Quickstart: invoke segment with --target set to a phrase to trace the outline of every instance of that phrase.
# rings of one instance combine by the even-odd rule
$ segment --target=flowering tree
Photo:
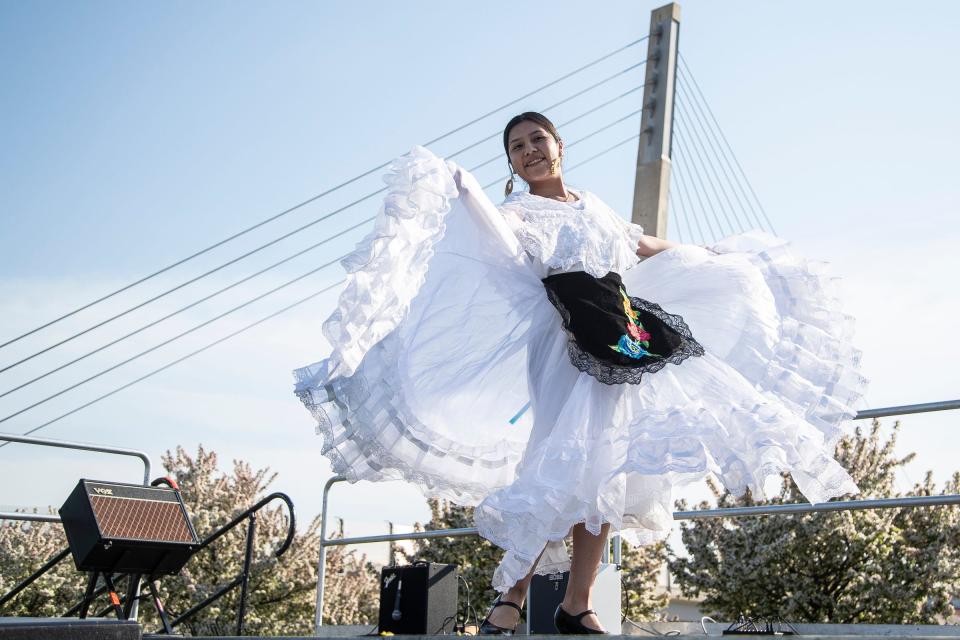
[[[665,542],[634,548],[625,542],[621,542],[622,608],[623,615],[635,621],[658,620],[669,601],[669,594],[657,585],[659,575],[668,557],[668,546]]]
[[[259,511],[245,623],[247,632],[262,635],[291,635],[312,633],[315,607],[316,563],[319,552],[319,519],[315,519],[296,535],[290,549],[279,559],[273,556],[287,532],[287,518],[282,505]],[[218,470],[216,454],[199,447],[193,458],[183,448],[165,454],[162,462],[168,474],[177,480],[190,517],[201,539],[231,520],[234,515],[261,499],[276,476],[267,469],[253,470],[246,462],[234,461],[231,474]],[[191,558],[180,574],[160,580],[161,597],[171,615],[184,611],[236,577],[242,569],[246,528],[243,524]],[[328,550],[327,565],[325,622],[365,624],[375,615],[377,578],[365,558],[339,545]],[[5,522],[0,525],[0,594],[8,590],[67,545],[61,526]],[[58,616],[82,598],[86,578],[67,559],[8,604],[3,615]],[[235,629],[240,589],[235,589],[176,629],[194,635],[227,634]],[[148,630],[160,624],[152,607],[144,601],[140,618]]]
[[[703,609],[732,620],[741,612],[750,616],[777,617],[796,622],[935,624],[952,614],[951,597],[958,592],[960,561],[960,514],[955,507],[933,507],[702,520],[682,525],[682,538],[690,557],[672,557],[670,567],[686,596],[704,596]],[[835,453],[862,491],[860,498],[894,497],[894,472],[913,458],[913,454],[898,459],[893,453],[899,421],[888,440],[882,441],[876,419],[867,434],[859,427],[853,436],[840,440]],[[786,476],[779,496],[772,503],[806,502],[791,479]],[[722,493],[712,484],[719,508],[759,504],[748,495],[740,499]],[[931,495],[937,493],[929,474],[906,495]],[[960,490],[960,475],[954,475],[943,490],[955,494]]]

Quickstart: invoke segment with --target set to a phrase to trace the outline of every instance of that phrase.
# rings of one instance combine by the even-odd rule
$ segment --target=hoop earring
[[[514,176],[514,172],[512,166],[508,162],[508,167],[510,170],[510,177],[507,182],[504,191],[504,195],[507,196],[511,194],[514,187],[514,182],[513,178]]]

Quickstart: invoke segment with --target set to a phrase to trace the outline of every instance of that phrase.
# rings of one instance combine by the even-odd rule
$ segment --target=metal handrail
[[[293,502],[286,493],[276,492],[265,497],[233,518],[230,522],[214,531],[198,545],[194,554],[207,547],[246,520],[248,524],[243,568],[240,574],[210,596],[178,616],[172,621],[166,620],[166,613],[161,611],[161,618],[165,624],[159,632],[171,632],[173,627],[188,619],[214,602],[236,587],[241,585],[241,595],[238,612],[236,635],[242,635],[246,610],[247,590],[251,566],[255,533],[256,514],[269,503],[275,500],[281,500],[286,504],[289,516],[286,538],[273,553],[274,557],[280,557],[288,550],[294,539],[296,527],[296,518]],[[47,561],[40,569],[0,598],[0,607],[6,604],[37,579],[67,557],[70,552],[68,548]],[[65,612],[64,616],[68,616],[79,611],[87,600],[86,598]],[[92,592],[91,597],[95,598],[106,591],[108,587],[104,586]],[[139,599],[139,587],[134,594],[135,601]],[[113,610],[112,606],[104,611]],[[121,604],[126,600],[122,597]]]
[[[51,447],[135,457],[139,458],[144,464],[143,483],[144,487],[149,485],[152,466],[151,459],[147,453],[139,450],[107,446],[48,438],[41,438],[16,434],[0,433],[0,441]],[[61,521],[59,516],[52,514],[0,511],[0,520],[9,520],[54,523]],[[48,561],[42,568],[27,579],[26,584],[22,583],[15,588],[17,592],[32,582],[66,556],[61,552],[54,561]],[[136,620],[138,609],[138,600],[131,609],[131,617]],[[3,603],[9,601],[13,594],[8,593],[3,599]],[[139,585],[134,591],[134,595],[139,596]]]
[[[69,556],[70,552],[69,548],[60,551],[47,561],[39,569],[15,586],[0,598],[0,610],[2,610],[3,606],[18,595],[18,594],[57,564]]]
[[[151,472],[151,461],[149,455],[145,452],[133,449],[110,447],[86,443],[54,439],[25,436],[18,434],[0,433],[0,441],[86,451],[136,457],[143,461],[144,467],[143,482],[144,486],[149,485]],[[42,522],[59,522],[61,518],[52,514],[42,514],[19,512],[0,511],[0,520],[12,520]]]
[[[164,620],[164,626],[156,633],[171,633],[173,628],[212,604],[237,586],[241,586],[241,593],[237,619],[236,636],[243,635],[248,585],[253,552],[253,544],[256,531],[256,513],[273,500],[281,500],[286,504],[289,515],[287,534],[283,542],[273,553],[274,557],[280,557],[288,550],[294,538],[296,525],[295,512],[293,502],[287,494],[277,491],[265,497],[233,518],[230,522],[212,533],[201,542],[195,553],[205,548],[246,520],[248,524],[243,568],[240,574],[202,601],[168,622]]]
[[[698,519],[844,511],[854,510],[936,506],[960,504],[960,494],[946,494],[933,496],[918,496],[898,498],[836,501],[824,503],[798,503],[673,512],[673,520],[693,520]],[[326,539],[326,528],[329,491],[334,484],[347,481],[346,476],[334,475],[325,484],[322,497],[320,544],[315,622],[315,632],[319,635],[322,624],[322,610],[324,598],[326,551],[327,547],[345,545],[447,537],[459,537],[477,535],[479,531],[475,528],[442,529],[416,532],[330,539]],[[960,399],[889,407],[860,411],[851,419],[859,420],[919,413],[960,409]],[[615,543],[615,557],[619,557],[620,545]],[[609,546],[605,554],[609,554]]]

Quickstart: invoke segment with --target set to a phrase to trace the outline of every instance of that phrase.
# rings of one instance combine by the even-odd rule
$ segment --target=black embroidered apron
[[[542,280],[550,300],[559,311],[564,327],[571,337],[567,348],[573,366],[606,384],[639,383],[643,373],[659,371],[668,363],[679,364],[689,356],[702,356],[705,350],[693,337],[689,328],[680,315],[667,313],[657,304],[627,295],[619,274],[611,272],[599,279],[582,271],[553,274]]]

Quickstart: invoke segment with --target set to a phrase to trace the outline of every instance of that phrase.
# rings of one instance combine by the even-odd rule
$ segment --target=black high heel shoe
[[[554,615],[554,622],[557,632],[564,635],[573,634],[609,634],[609,632],[588,627],[581,623],[582,618],[587,615],[597,613],[590,608],[576,615],[572,615],[563,610],[561,605],[558,605]]]
[[[490,610],[478,629],[477,635],[514,635],[516,628],[508,628],[499,626],[489,621],[490,615],[497,606],[508,606],[514,608],[522,615],[522,610],[520,606],[512,602],[501,600],[502,593],[495,600]]]

